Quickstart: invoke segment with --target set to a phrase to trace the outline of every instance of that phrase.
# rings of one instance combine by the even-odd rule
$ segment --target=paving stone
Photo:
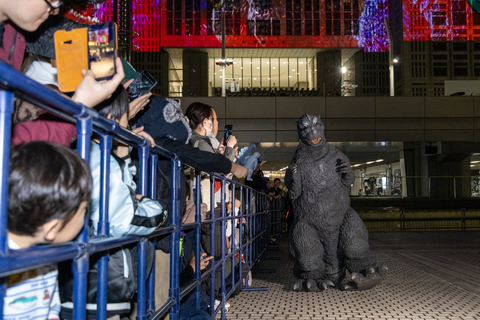
[[[277,241],[276,252],[266,252],[271,256],[280,256],[281,260],[264,260],[260,262],[260,269],[277,269],[276,274],[253,273],[253,287],[268,287],[269,291],[253,292],[243,292],[228,301],[232,305],[226,315],[227,319],[284,319],[288,320],[325,319],[347,320],[352,319],[401,319],[424,320],[456,319],[461,320],[480,320],[480,295],[475,292],[480,289],[480,232],[450,233],[435,233],[370,234],[371,248],[376,251],[378,264],[389,266],[388,276],[378,285],[370,290],[358,292],[344,292],[331,288],[319,293],[301,292],[294,292],[290,289],[295,279],[292,272],[294,262],[288,254],[288,241]],[[474,282],[475,274],[478,283]]]

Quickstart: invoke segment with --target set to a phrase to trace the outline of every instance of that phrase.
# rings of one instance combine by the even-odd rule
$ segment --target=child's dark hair
[[[110,113],[112,119],[118,121],[121,119],[124,114],[128,112],[130,100],[127,92],[122,85],[119,85],[115,91],[112,96],[96,106],[95,105],[95,110],[97,110],[101,116],[107,117]]]
[[[199,102],[195,102],[191,104],[190,104],[185,113],[185,116],[188,118],[190,127],[193,131],[194,130],[201,124],[202,124],[204,119],[208,119],[209,118],[213,115],[212,108],[209,106],[205,104]]]
[[[9,231],[16,234],[33,236],[42,225],[54,219],[62,219],[62,228],[71,220],[82,202],[90,200],[92,189],[92,179],[89,166],[76,152],[60,145],[41,141],[35,141],[15,146],[11,151],[9,177],[8,210],[8,227]]]

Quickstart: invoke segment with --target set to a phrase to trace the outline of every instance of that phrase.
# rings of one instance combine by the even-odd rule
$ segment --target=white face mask
[[[208,128],[204,125],[203,127],[206,131],[206,136],[209,137],[211,135],[213,126],[212,120],[211,122],[209,119],[205,119],[210,123],[210,128]]]

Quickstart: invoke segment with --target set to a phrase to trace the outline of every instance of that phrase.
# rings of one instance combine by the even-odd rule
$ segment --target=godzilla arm
[[[289,197],[293,200],[297,198],[301,195],[302,191],[301,177],[298,171],[298,168],[296,164],[290,164],[289,168],[286,170],[285,179],[285,184],[289,191]]]
[[[343,185],[348,186],[349,186],[354,183],[355,177],[355,176],[351,168],[351,165],[348,158],[343,154],[341,154],[341,157],[337,159],[336,168],[336,172],[340,174],[341,176],[341,181]]]

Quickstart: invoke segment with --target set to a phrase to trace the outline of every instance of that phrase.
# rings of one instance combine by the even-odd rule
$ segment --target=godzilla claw
[[[359,273],[352,273],[352,279],[355,284],[359,290],[367,290],[372,288],[382,281],[385,277],[387,275],[388,269],[385,265],[377,268],[369,267],[365,270],[365,277]]]
[[[303,288],[303,284],[305,280],[301,279],[299,280],[298,280],[294,283],[293,288],[294,291],[301,291]]]
[[[306,290],[310,292],[319,292],[320,290],[317,284],[314,280],[308,279],[306,282]]]
[[[319,286],[321,287],[322,291],[326,290],[329,286],[333,287],[335,286],[333,282],[329,280],[320,280],[318,283]]]

